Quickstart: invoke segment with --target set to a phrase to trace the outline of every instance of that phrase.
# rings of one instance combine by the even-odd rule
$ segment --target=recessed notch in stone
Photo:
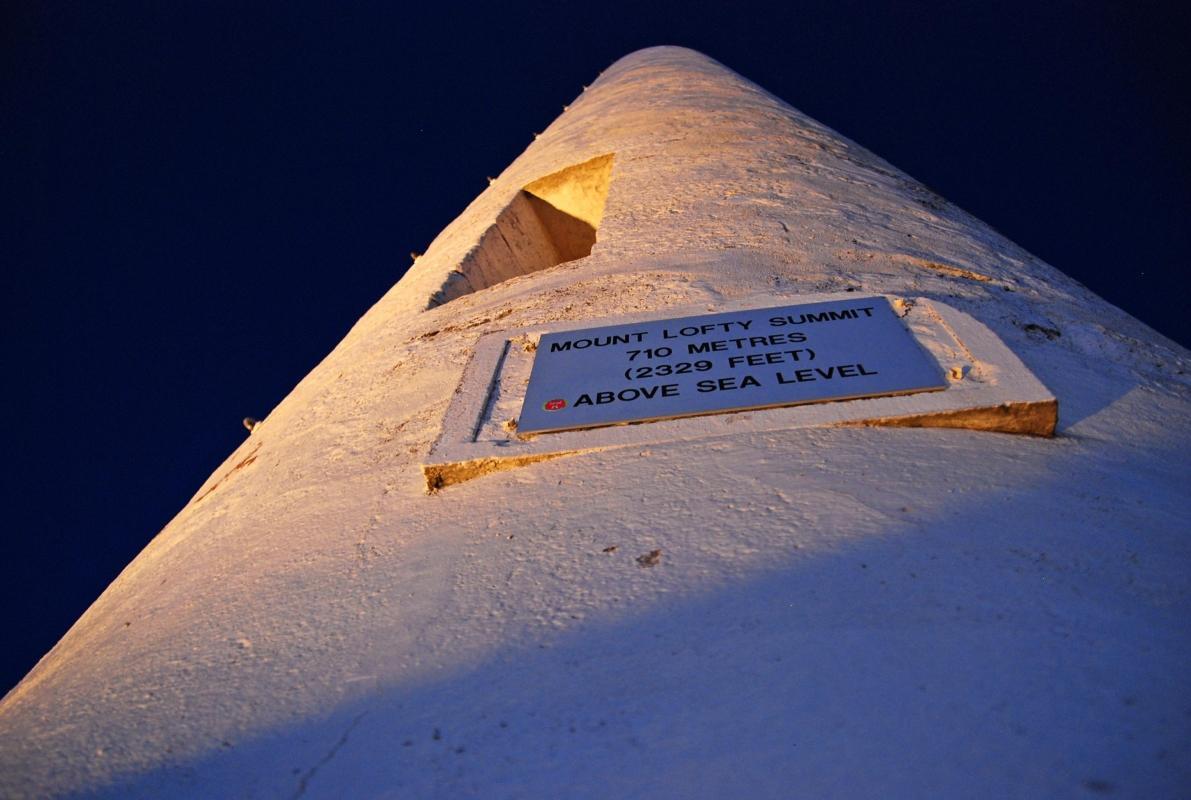
[[[614,155],[605,154],[538,179],[526,185],[513,198],[430,300],[433,307],[515,277],[588,256],[595,244],[609,189]]]

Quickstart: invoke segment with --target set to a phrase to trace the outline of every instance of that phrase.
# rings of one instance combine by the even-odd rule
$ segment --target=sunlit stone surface
[[[263,422],[0,706],[0,796],[191,797],[683,797],[1176,797],[1191,784],[1191,683],[1187,353],[869,153],[707,58],[687,50],[656,47],[617,61],[438,237],[413,268]],[[736,298],[849,290],[945,301],[991,328],[1059,400],[1059,435],[1050,439],[951,429],[820,428],[692,438],[542,461],[427,493],[422,468],[478,337],[500,330],[700,305],[712,312]],[[539,179],[606,157],[596,220],[552,204],[596,231],[590,254],[549,266],[493,272],[482,286],[442,294],[513,202]]]

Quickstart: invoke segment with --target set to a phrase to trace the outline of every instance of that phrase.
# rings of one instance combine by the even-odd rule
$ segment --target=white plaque
[[[862,297],[853,299],[721,313],[544,334],[539,342],[518,425],[518,432],[539,433],[716,413],[946,389],[947,381],[939,365],[918,344],[883,297]]]

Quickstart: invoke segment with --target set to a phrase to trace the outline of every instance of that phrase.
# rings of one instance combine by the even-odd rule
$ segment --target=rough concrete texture
[[[707,58],[680,48],[651,48],[618,61],[441,235],[412,269],[251,435],[0,706],[0,797],[215,797],[1179,797],[1191,784],[1191,692],[1188,354],[879,159]],[[711,307],[748,295],[847,290],[941,299],[990,327],[1060,401],[1055,439],[942,429],[848,428],[773,431],[610,450],[536,463],[426,494],[421,468],[478,337],[494,331],[699,304]],[[591,256],[517,277],[423,310],[513,197],[538,178],[611,152],[611,185]]]

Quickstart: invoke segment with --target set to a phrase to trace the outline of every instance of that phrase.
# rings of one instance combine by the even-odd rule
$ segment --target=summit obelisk
[[[613,64],[444,231],[335,349],[265,419],[0,706],[0,795],[7,797],[1084,797],[1173,797],[1190,785],[1191,554],[1186,463],[1191,434],[1186,352],[864,149],[703,55],[678,47],[643,49]],[[842,303],[876,297],[943,375],[942,390],[529,435],[515,430],[536,347],[545,334],[819,302]],[[768,332],[755,347],[797,352]]]

